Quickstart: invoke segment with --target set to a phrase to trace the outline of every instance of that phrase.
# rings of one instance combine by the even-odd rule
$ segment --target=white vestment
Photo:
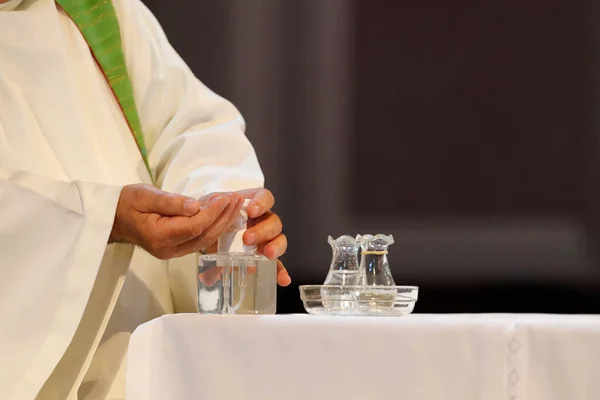
[[[189,256],[165,263],[129,245],[106,245],[122,185],[151,181],[133,137],[120,108],[76,25],[49,0],[12,0],[0,6],[0,273],[0,399],[123,399],[125,358],[129,335],[139,324],[166,313],[195,311],[195,257]],[[161,189],[197,197],[212,192],[263,186],[263,178],[254,150],[244,134],[244,122],[235,107],[199,82],[172,48],[152,13],[138,0],[113,0],[119,19],[125,55],[153,171]]]

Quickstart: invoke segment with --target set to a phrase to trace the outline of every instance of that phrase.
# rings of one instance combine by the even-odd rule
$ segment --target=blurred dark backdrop
[[[392,233],[397,241],[390,249],[390,261],[397,284],[420,285],[421,291],[415,312],[529,312],[600,313],[600,145],[599,138],[600,17],[594,0],[483,3],[471,0],[406,3],[392,0],[177,0],[146,0],[175,47],[202,81],[235,104],[248,120],[248,135],[256,147],[270,189],[274,192],[290,245],[284,260],[294,280],[294,286],[279,291],[279,312],[303,312],[296,285],[323,282],[331,257],[326,235]]]

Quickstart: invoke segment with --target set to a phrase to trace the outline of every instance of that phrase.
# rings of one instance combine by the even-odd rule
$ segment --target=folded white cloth
[[[507,343],[514,327],[502,317],[488,316],[469,317],[457,315],[413,315],[401,318],[315,317],[303,315],[247,316],[216,316],[182,314],[163,317],[142,325],[132,336],[128,353],[127,400],[191,399],[286,400],[326,399],[365,400],[415,399],[424,400],[506,400],[510,398],[507,383]]]

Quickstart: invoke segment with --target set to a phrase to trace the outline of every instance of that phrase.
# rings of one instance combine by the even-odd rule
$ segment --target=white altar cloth
[[[192,400],[311,400],[330,399],[357,400],[399,399],[406,400],[596,400],[600,399],[600,316],[478,314],[414,315],[398,318],[352,317],[317,317],[305,315],[247,316],[216,316],[182,314],[165,316],[140,326],[132,336],[128,353],[127,400]]]

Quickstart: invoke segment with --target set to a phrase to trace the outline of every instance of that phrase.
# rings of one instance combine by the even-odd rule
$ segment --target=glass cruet
[[[359,266],[357,254],[360,246],[352,236],[344,235],[334,240],[330,235],[327,242],[331,245],[333,253],[329,271],[324,283],[326,285],[356,285],[359,272]]]
[[[378,311],[386,311],[394,307],[397,293],[394,280],[392,276],[388,261],[388,247],[395,242],[391,235],[379,235],[358,235],[356,241],[361,246],[361,260],[359,270],[359,276],[357,284],[363,286],[356,294],[356,303],[358,308],[369,312]]]
[[[355,297],[351,287],[357,284],[359,273],[359,266],[357,254],[360,246],[352,236],[344,235],[334,239],[329,235],[328,241],[332,249],[332,258],[329,271],[321,291],[322,303],[325,309],[343,312],[353,309],[355,302]]]
[[[360,270],[357,284],[365,286],[396,286],[389,266],[388,257],[388,247],[395,242],[392,235],[387,235],[379,234],[374,236],[372,235],[357,236],[356,241],[362,250],[361,255]]]

